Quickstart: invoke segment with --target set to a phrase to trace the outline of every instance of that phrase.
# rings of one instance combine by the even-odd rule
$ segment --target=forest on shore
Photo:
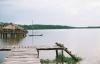
[[[100,28],[100,26],[93,26],[81,27],[77,27],[64,25],[49,25],[37,24],[29,25],[25,25],[17,24],[20,26],[28,30],[35,29],[82,29],[95,28]],[[11,23],[6,23],[0,22],[0,26],[7,25]]]

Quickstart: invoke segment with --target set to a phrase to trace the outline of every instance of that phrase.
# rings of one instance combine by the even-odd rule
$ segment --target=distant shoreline
[[[100,28],[65,28],[68,29],[100,29]],[[59,28],[57,29],[26,29],[29,30],[59,30]],[[62,30],[65,29],[64,27]]]
[[[86,27],[75,27],[71,28],[53,28],[47,29],[49,28],[39,29],[41,28],[33,29],[26,29],[29,30],[46,30],[59,29],[100,29],[100,26],[99,28],[97,27],[88,27],[90,28]]]
[[[33,29],[38,30],[51,29],[100,29],[100,27],[98,26],[96,26],[92,27],[94,26],[88,27],[75,27],[69,26],[57,25],[21,25],[22,27],[28,29],[28,30],[32,30]]]
[[[94,26],[82,27],[76,27],[72,26],[60,25],[46,25],[38,24],[35,24],[31,25],[18,25],[26,29],[26,30],[30,30],[34,29],[37,30],[50,29],[100,29],[100,26]],[[10,23],[5,23],[1,22],[0,25],[1,26],[9,24]]]
[[[79,27],[69,26],[57,25],[41,25],[36,24],[32,25],[21,25],[22,27],[30,30],[31,29],[99,29],[100,27],[100,26],[95,26],[83,27]]]

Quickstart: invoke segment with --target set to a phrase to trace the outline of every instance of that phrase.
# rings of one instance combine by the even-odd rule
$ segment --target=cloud
[[[79,25],[100,25],[100,18],[99,20],[100,14],[100,1],[98,0],[0,0],[0,18],[5,20],[6,21],[12,21],[16,23],[18,22],[19,23],[23,23],[20,21],[25,21],[23,22],[27,24],[28,23],[30,24],[32,19],[35,19],[35,23],[44,24],[60,24]]]

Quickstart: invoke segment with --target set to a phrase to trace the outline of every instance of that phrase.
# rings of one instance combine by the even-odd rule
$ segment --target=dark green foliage
[[[27,29],[64,29],[68,28],[72,28],[74,27],[67,26],[55,25],[41,25],[35,24],[37,25],[23,25],[21,26]]]
[[[45,64],[43,63],[48,64],[50,63],[50,60],[46,59],[45,60],[41,59],[40,60],[41,64]]]
[[[83,60],[79,57],[75,57],[77,58],[77,61],[76,61],[71,57],[65,57],[63,54],[63,57],[61,53],[58,54],[58,60],[57,58],[58,62],[62,62],[62,56],[63,58],[63,62],[70,64],[75,64],[80,61]]]
[[[80,57],[76,57],[78,61],[73,60],[73,58],[71,57],[65,57],[64,55],[62,56],[63,55],[60,53],[59,52],[58,57],[57,59],[51,61],[51,60],[46,59],[46,60],[41,59],[41,63],[44,64],[56,63],[56,60],[57,60],[58,63],[61,63],[62,62],[62,58],[63,57],[63,61],[64,63],[69,64],[76,64],[82,60]]]

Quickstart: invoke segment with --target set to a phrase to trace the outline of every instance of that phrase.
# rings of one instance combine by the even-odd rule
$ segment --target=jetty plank
[[[36,48],[13,48],[12,47],[11,52],[7,58],[5,58],[5,61],[1,64],[41,64],[40,61],[40,60],[41,59],[37,58],[38,54]]]

